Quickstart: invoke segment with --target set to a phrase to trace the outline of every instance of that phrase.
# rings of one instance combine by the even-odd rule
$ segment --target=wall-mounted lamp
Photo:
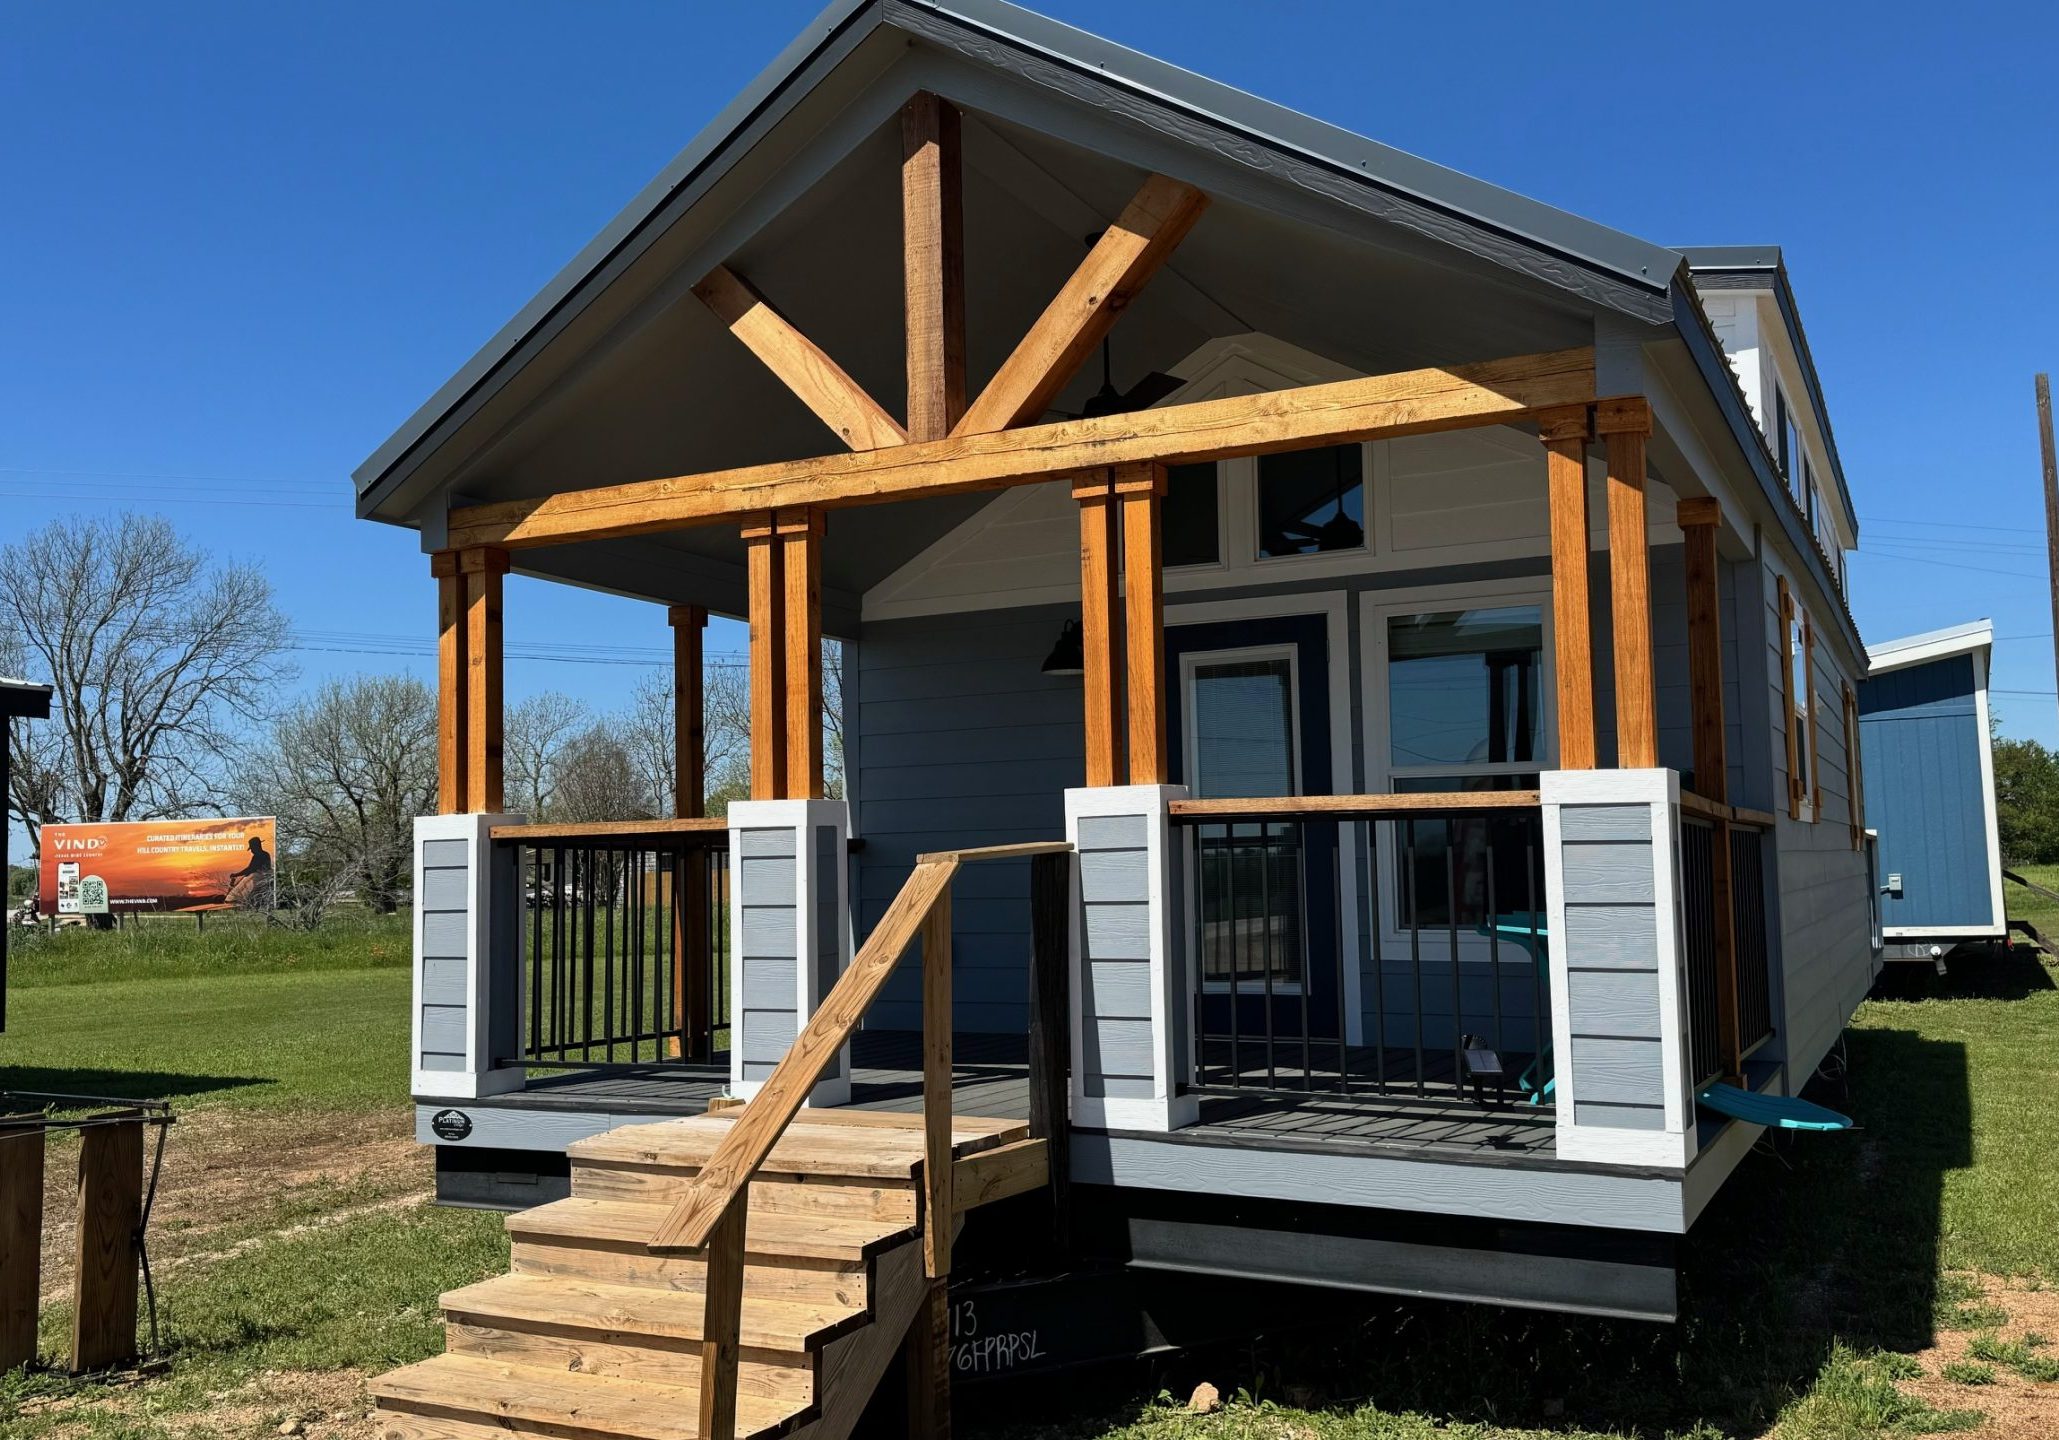
[[[1067,619],[1064,623],[1059,637],[1041,667],[1041,674],[1048,676],[1072,676],[1084,674],[1084,660],[1082,630],[1080,621]]]

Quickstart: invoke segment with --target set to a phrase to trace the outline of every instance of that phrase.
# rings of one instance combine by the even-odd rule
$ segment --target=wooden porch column
[[[1653,768],[1658,762],[1645,484],[1646,442],[1651,432],[1650,408],[1641,396],[1600,401],[1596,408],[1596,431],[1605,441],[1608,477],[1609,567],[1612,608],[1618,759],[1619,768]]]
[[[465,696],[464,769],[467,799],[464,809],[472,813],[499,812],[504,806],[503,765],[503,689],[502,610],[503,579],[509,568],[508,552],[488,546],[461,551],[459,566],[465,585]]]
[[[1116,467],[1112,490],[1120,497],[1124,551],[1124,621],[1127,653],[1128,775],[1130,784],[1165,784],[1169,778],[1164,680],[1164,626],[1162,580],[1162,504],[1167,485],[1165,466],[1151,463]]]
[[[676,862],[673,925],[672,1015],[685,1040],[673,1039],[671,1053],[705,1059],[710,1018],[711,970],[708,869],[702,853],[692,849]],[[702,606],[671,606],[667,613],[674,640],[675,817],[699,818],[705,810],[704,645],[707,612]]]
[[[1594,769],[1597,762],[1594,707],[1586,478],[1585,463],[1590,421],[1588,406],[1576,406],[1539,414],[1539,433],[1547,451],[1559,767],[1570,770]]]
[[[1080,508],[1083,675],[1086,785],[1093,787],[1116,785],[1120,781],[1118,661],[1115,632],[1117,605],[1115,563],[1117,508],[1109,471],[1101,470],[1074,477],[1073,494]]]
[[[787,796],[786,753],[785,599],[781,563],[781,546],[771,512],[744,525],[742,533],[747,549],[749,605],[750,770],[752,800],[781,799]]]
[[[1677,520],[1683,532],[1695,792],[1708,799],[1727,804],[1727,748],[1722,667],[1720,582],[1716,546],[1721,504],[1712,497],[1691,497],[1678,502]],[[1717,957],[1715,1002],[1719,1048],[1727,1080],[1740,1080],[1742,1061],[1730,822],[1718,818],[1713,824],[1712,847],[1713,938]]]
[[[463,814],[467,804],[464,735],[467,714],[466,691],[466,641],[464,581],[460,573],[458,551],[441,551],[431,555],[431,572],[438,590],[438,813]]]
[[[785,798],[818,799],[823,795],[822,639],[820,601],[824,512],[815,507],[779,512],[776,527],[780,541],[784,616],[785,726]]]
[[[913,96],[902,112],[904,166],[902,172],[908,436],[917,441],[941,439],[949,434],[965,410],[965,332],[962,227],[960,119],[957,109],[926,91]]]

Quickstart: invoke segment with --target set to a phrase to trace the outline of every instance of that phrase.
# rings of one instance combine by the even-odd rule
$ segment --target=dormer
[[[1794,503],[1843,587],[1846,578],[1845,553],[1857,547],[1857,521],[1837,450],[1819,380],[1779,248],[1775,246],[1690,248],[1686,252],[1694,285]]]

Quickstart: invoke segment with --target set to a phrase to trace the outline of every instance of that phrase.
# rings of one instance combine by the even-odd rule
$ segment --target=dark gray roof
[[[1823,434],[1830,467],[1848,524],[1855,538],[1859,532],[1856,513],[1840,459],[1822,387],[1801,320],[1780,247],[1772,245],[1688,247],[1682,249],[1697,286],[1704,289],[1729,288],[1768,290],[1775,296],[1791,344],[1799,359],[1805,384]]]
[[[358,494],[364,498],[476,390],[496,384],[519,348],[563,309],[579,304],[582,288],[653,221],[675,195],[711,167],[771,105],[821,77],[868,36],[885,27],[995,65],[1026,58],[1063,67],[1300,161],[1422,212],[1468,229],[1485,231],[1537,255],[1532,272],[1574,287],[1582,280],[1635,290],[1649,298],[1644,317],[1656,321],[1667,312],[1665,297],[1682,264],[1678,253],[1336,127],[1000,0],[839,0],[826,9],[557,275],[355,472]]]

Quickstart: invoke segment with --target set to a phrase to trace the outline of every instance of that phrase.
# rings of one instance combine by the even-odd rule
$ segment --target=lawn
[[[1682,1323],[1666,1328],[1460,1306],[1367,1301],[1351,1324],[1258,1337],[1230,1351],[1162,1358],[1050,1385],[961,1393],[961,1432],[1090,1440],[1385,1440],[1389,1437],[1783,1436],[1787,1440],[1849,1440],[1969,1429],[2000,1437],[2059,1434],[2059,1242],[2059,1192],[2047,1178],[2059,1141],[2059,996],[2045,967],[2021,957],[1959,966],[1942,980],[1920,966],[1895,974],[1859,1013],[1825,1097],[1861,1121],[1859,1133],[1803,1139],[1749,1158],[1683,1250]],[[30,1372],[0,1380],[0,1440],[266,1436],[283,1424],[320,1436],[364,1433],[364,1378],[437,1348],[435,1295],[505,1265],[498,1217],[423,1205],[429,1179],[406,1106],[406,928],[390,921],[314,938],[274,933],[63,935],[18,953],[7,1036],[0,1037],[0,1087],[172,1094],[181,1110],[151,1240],[163,1297],[164,1367],[143,1380],[107,1385]],[[1183,1402],[1205,1380],[1228,1402],[1214,1415],[1193,1415]],[[46,1352],[58,1352],[68,1317],[52,1302],[43,1320]]]

